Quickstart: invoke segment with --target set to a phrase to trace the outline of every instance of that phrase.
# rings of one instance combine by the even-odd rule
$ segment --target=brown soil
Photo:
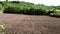
[[[33,16],[29,15],[25,15],[13,14],[0,14],[0,23],[6,24],[5,25],[6,29],[4,30],[5,34],[60,34],[60,18],[56,18],[47,16],[35,16],[31,15]]]

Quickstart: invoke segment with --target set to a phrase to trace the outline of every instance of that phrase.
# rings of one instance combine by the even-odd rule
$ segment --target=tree
[[[8,0],[5,1],[8,2]]]

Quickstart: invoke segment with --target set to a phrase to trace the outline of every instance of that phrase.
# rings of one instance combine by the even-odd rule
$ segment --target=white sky
[[[21,1],[29,2],[37,4],[39,3],[40,4],[51,5],[56,5],[54,6],[59,5],[60,5],[60,0],[18,0]],[[2,0],[0,0],[0,1],[4,1]],[[11,0],[9,0],[11,1],[13,1]],[[16,0],[13,0],[14,1]]]

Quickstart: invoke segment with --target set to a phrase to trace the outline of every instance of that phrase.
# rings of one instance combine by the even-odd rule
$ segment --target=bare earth
[[[29,15],[25,15],[13,14],[0,14],[0,23],[6,24],[5,25],[6,29],[4,30],[5,34],[60,34],[60,18],[56,18],[47,16],[35,16],[31,15],[33,16]]]

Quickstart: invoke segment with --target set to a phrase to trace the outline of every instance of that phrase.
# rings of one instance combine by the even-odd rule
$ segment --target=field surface
[[[56,18],[47,16],[35,16],[31,15],[33,16],[29,15],[25,15],[15,14],[0,14],[0,23],[1,23],[5,24],[6,29],[4,30],[5,34],[60,34],[60,18]]]

